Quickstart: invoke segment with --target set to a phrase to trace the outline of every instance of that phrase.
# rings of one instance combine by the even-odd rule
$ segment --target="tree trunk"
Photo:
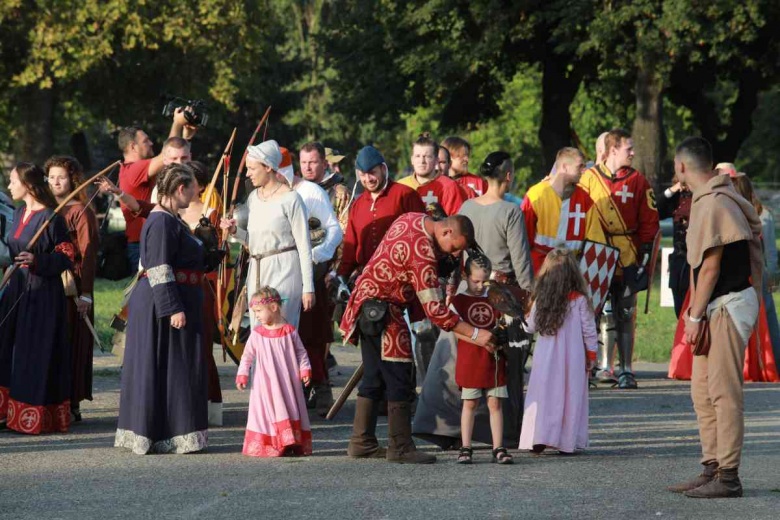
[[[635,155],[632,166],[644,174],[651,185],[655,186],[663,177],[663,164],[666,149],[662,118],[663,105],[662,86],[660,79],[654,72],[653,66],[638,69],[636,84],[636,118],[634,122],[632,133],[634,144]]]
[[[56,97],[53,89],[40,89],[36,87],[29,87],[23,90],[18,98],[22,108],[22,120],[16,148],[18,159],[42,165],[53,152],[54,122],[54,113],[56,102]]]
[[[542,59],[542,114],[540,128],[538,134],[542,149],[544,171],[538,173],[537,177],[542,178],[550,171],[554,163],[557,152],[562,148],[571,145],[571,117],[569,109],[582,81],[582,73],[567,70],[567,65],[572,62],[564,57],[549,53]]]

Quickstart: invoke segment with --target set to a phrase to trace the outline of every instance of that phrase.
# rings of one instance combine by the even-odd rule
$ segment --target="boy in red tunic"
[[[472,461],[471,439],[474,426],[475,412],[483,395],[487,398],[493,444],[493,461],[503,465],[513,463],[512,457],[502,445],[503,431],[503,419],[501,399],[509,398],[506,383],[506,361],[491,347],[480,347],[464,336],[458,335],[455,381],[460,386],[463,405],[461,417],[461,427],[462,447],[456,462],[469,465]],[[452,307],[465,322],[475,327],[489,330],[494,327],[500,315],[489,304],[484,283],[489,280],[492,267],[489,259],[481,254],[470,255],[465,265],[467,292],[458,294],[452,298]]]

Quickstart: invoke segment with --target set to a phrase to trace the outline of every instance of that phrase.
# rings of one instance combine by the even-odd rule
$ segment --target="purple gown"
[[[71,347],[68,342],[66,304],[61,273],[72,266],[75,250],[69,239],[64,220],[57,215],[30,251],[35,255],[34,266],[20,267],[13,272],[0,300],[0,400],[0,421],[7,420],[7,428],[26,434],[37,434],[55,431],[67,432],[70,420],[71,365]],[[48,208],[31,213],[27,222],[23,222],[24,205],[15,211],[13,224],[7,239],[12,256],[18,255],[54,210]]]
[[[114,445],[130,449],[136,454],[159,453],[185,453],[198,451],[207,447],[207,373],[202,340],[202,311],[203,245],[180,219],[162,211],[153,211],[147,219],[141,233],[140,256],[144,274],[135,287],[129,301],[125,356],[122,373],[119,420]],[[180,330],[171,327],[170,316],[182,311],[186,314],[186,326]]]

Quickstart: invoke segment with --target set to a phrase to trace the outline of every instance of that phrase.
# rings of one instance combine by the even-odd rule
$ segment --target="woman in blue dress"
[[[177,214],[197,196],[197,186],[190,168],[185,165],[172,164],[164,168],[157,180],[158,202],[147,219],[141,232],[140,255],[143,273],[129,300],[126,346],[122,377],[119,420],[114,446],[131,449],[136,454],[159,453],[186,453],[199,451],[207,447],[207,375],[202,340],[202,279],[204,275],[203,246]]]
[[[10,277],[0,300],[0,426],[26,434],[67,431],[70,419],[71,367],[70,362],[71,348],[68,342],[66,300],[61,277],[62,272],[72,266],[75,250],[70,241],[64,220],[56,215],[35,244],[27,251],[27,245],[42,225],[51,217],[57,204],[40,167],[29,163],[18,163],[11,173],[8,188],[13,200],[25,202],[14,212],[14,221],[8,236],[9,249],[17,265]]]

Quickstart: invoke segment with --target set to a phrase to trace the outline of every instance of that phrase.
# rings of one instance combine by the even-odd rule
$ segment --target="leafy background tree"
[[[472,170],[491,149],[504,148],[515,158],[520,189],[546,174],[559,147],[578,143],[592,158],[595,136],[614,125],[632,129],[637,144],[637,166],[658,183],[670,180],[672,146],[687,134],[701,134],[713,143],[717,159],[735,161],[757,180],[777,181],[780,39],[775,29],[780,21],[780,4],[771,0],[414,0],[410,1],[308,0],[7,0],[0,5],[0,118],[0,139],[7,161],[16,158],[41,162],[52,153],[74,153],[93,169],[119,156],[111,133],[120,126],[136,122],[161,138],[170,123],[159,115],[164,92],[208,101],[211,120],[193,144],[198,158],[216,157],[233,127],[239,130],[238,142],[242,147],[266,105],[274,105],[268,135],[291,148],[315,138],[352,155],[361,146],[371,142],[381,147],[395,172],[409,165],[410,141],[424,129],[440,137],[459,134],[473,142]]]

